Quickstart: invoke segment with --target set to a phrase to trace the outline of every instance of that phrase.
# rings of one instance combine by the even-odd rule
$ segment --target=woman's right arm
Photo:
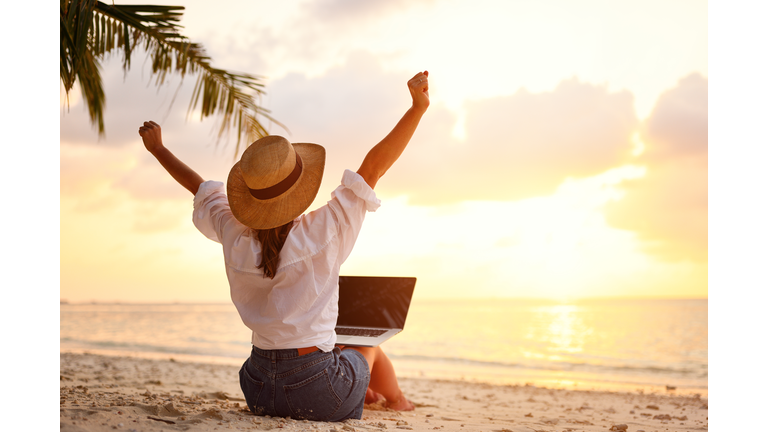
[[[407,84],[413,101],[412,105],[393,129],[386,137],[369,151],[357,172],[361,175],[368,185],[373,189],[379,180],[400,156],[409,142],[429,104],[428,83],[428,71],[417,73]]]
[[[163,145],[161,129],[160,125],[153,121],[144,122],[139,129],[139,133],[142,138],[145,147],[177,182],[188,190],[194,195],[203,181],[202,177],[179,159]]]

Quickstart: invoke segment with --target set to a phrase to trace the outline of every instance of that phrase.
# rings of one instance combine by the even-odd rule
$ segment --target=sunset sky
[[[416,276],[418,298],[496,297],[571,299],[586,297],[708,298],[708,10],[703,1],[447,1],[241,1],[175,1],[159,3],[184,5],[184,34],[205,46],[216,67],[263,76],[267,95],[260,101],[289,131],[272,124],[268,129],[295,142],[315,142],[327,147],[327,164],[321,190],[310,210],[325,204],[346,167],[356,171],[367,151],[389,132],[411,103],[405,82],[418,71],[429,70],[431,105],[404,155],[376,186],[382,208],[368,215],[354,251],[341,274]],[[124,75],[119,56],[102,62],[106,97],[106,138],[98,138],[76,88],[60,106],[60,297],[69,301],[184,302],[229,301],[221,247],[198,232],[191,223],[192,195],[172,180],[144,148],[137,131],[143,121],[153,119],[162,125],[165,145],[206,179],[225,181],[234,158],[235,140],[217,144],[212,121],[185,117],[194,77],[155,88],[142,52],[135,53],[130,71]]]

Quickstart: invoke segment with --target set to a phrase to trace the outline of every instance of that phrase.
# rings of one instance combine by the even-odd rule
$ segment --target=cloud
[[[431,182],[439,200],[514,200],[552,193],[568,177],[588,177],[620,165],[629,158],[630,138],[637,123],[634,111],[632,95],[628,92],[610,93],[606,87],[583,83],[575,79],[562,81],[552,92],[532,93],[522,89],[510,96],[475,101],[466,105],[466,140],[458,147],[441,149],[447,170],[442,177]]]
[[[644,124],[643,137],[646,142],[647,148],[645,157],[650,160],[660,160],[688,156],[706,156],[708,149],[708,96],[707,79],[699,74],[692,74],[679,80],[677,86],[661,95],[650,116]]]
[[[78,196],[95,194],[110,183],[110,177],[114,174],[130,169],[131,161],[126,159],[120,150],[103,146],[91,148],[66,144],[62,144],[60,148],[60,192],[62,196]]]
[[[568,177],[580,178],[598,174],[628,161],[632,147],[631,138],[637,126],[632,94],[626,91],[610,92],[606,86],[586,83],[574,78],[560,82],[552,91],[534,93],[521,89],[511,95],[467,102],[464,108],[466,139],[459,141],[451,133],[459,120],[456,113],[437,103],[430,108],[404,154],[377,186],[377,192],[385,196],[407,195],[413,204],[427,205],[475,200],[514,200],[550,194]],[[292,73],[270,83],[268,97],[262,101],[275,118],[287,126],[290,133],[272,124],[270,132],[287,136],[292,142],[315,142],[325,145],[328,151],[327,175],[317,203],[325,202],[331,190],[337,186],[344,168],[356,170],[370,148],[387,135],[411,104],[406,82],[416,71],[385,71],[378,58],[365,51],[356,51],[346,57],[346,64],[330,69],[320,76]],[[234,155],[234,141],[215,149],[214,120],[198,121],[195,117],[186,122],[186,105],[193,82],[190,76],[179,90],[173,107],[168,108],[176,92],[178,80],[158,90],[151,85],[138,60],[129,74],[124,75],[118,58],[105,62],[105,82],[107,94],[107,138],[99,142],[82,106],[76,107],[61,120],[61,145],[118,147],[127,148],[141,145],[136,130],[143,120],[153,119],[163,126],[165,144],[205,178],[225,180]],[[133,170],[114,179],[113,186],[147,198],[169,197],[176,185],[163,179],[162,170],[144,171],[157,163],[144,154]],[[451,90],[433,86],[432,94]]]
[[[133,219],[131,230],[135,233],[148,233],[170,231],[180,228],[188,228],[191,217],[191,204],[186,205],[176,200],[170,200],[166,201],[137,201],[133,210],[136,216]]]
[[[290,132],[276,131],[293,142],[311,142],[321,144],[326,148],[327,156],[323,187],[318,195],[324,203],[332,189],[338,186],[344,169],[357,170],[368,151],[386,135],[410,106],[410,98],[406,83],[412,75],[400,73],[384,73],[373,55],[363,52],[357,52],[349,57],[345,65],[331,69],[322,76],[312,78],[303,74],[293,73],[273,82],[270,88],[269,105],[274,116],[287,126]]]
[[[83,99],[79,96],[80,90],[78,84],[72,89],[74,104],[68,109],[64,106],[60,118],[60,139],[62,144],[116,147],[126,146],[136,142],[138,126],[149,117],[159,120],[170,118],[184,118],[196,77],[187,76],[179,90],[180,78],[173,76],[159,87],[155,87],[154,80],[150,78],[143,51],[139,49],[134,55],[131,70],[126,73],[122,70],[120,58],[114,56],[103,61],[101,71],[105,95],[104,117],[105,137],[99,137],[96,127],[91,125]]]
[[[365,1],[351,0],[322,0],[309,3],[307,12],[315,19],[323,21],[330,21],[334,22],[355,20],[373,18],[380,19],[382,14],[386,14],[394,12],[400,12],[420,2],[401,0],[369,0]],[[432,4],[435,0],[422,0],[420,3]]]
[[[648,251],[666,260],[675,261],[682,260],[707,261],[708,251],[708,95],[707,79],[696,73],[680,79],[676,86],[660,96],[649,118],[643,123],[641,136],[647,150],[638,158],[638,163],[646,164],[648,169],[646,176],[626,183],[626,195],[622,200],[608,205],[606,209],[607,221],[614,227],[636,231]]]
[[[408,196],[411,204],[428,205],[475,200],[506,201],[551,194],[568,177],[580,178],[598,174],[628,161],[632,147],[631,138],[637,126],[632,96],[628,91],[610,92],[606,86],[585,83],[573,78],[561,82],[552,91],[535,93],[522,89],[511,95],[466,103],[466,137],[462,142],[452,135],[459,116],[439,103],[431,106],[403,155],[376,187],[381,196]],[[293,72],[271,83],[268,97],[263,102],[276,118],[288,127],[290,133],[272,125],[270,132],[287,136],[292,142],[315,142],[324,145],[328,152],[326,175],[316,204],[324,203],[338,183],[344,168],[356,170],[369,150],[391,130],[411,104],[406,82],[416,71],[385,71],[377,58],[363,50],[347,56],[346,63],[315,77]],[[81,146],[123,149],[135,165],[128,171],[99,173],[108,177],[112,188],[124,190],[137,199],[172,199],[180,189],[143,150],[136,130],[143,120],[153,119],[162,124],[165,144],[204,178],[225,181],[234,156],[234,140],[216,149],[216,135],[211,133],[212,121],[186,120],[186,99],[191,80],[182,87],[171,110],[167,108],[176,87],[157,89],[148,84],[139,66],[124,77],[119,60],[105,63],[108,104],[107,139],[99,143],[90,127],[85,112],[70,115],[61,121],[62,160],[66,159],[67,148]],[[91,167],[73,175],[84,175],[100,165],[98,158],[91,159]],[[450,90],[432,87],[433,94]]]
[[[142,160],[143,154],[137,154],[138,147],[115,147],[62,144],[60,148],[61,162],[61,176],[60,187],[61,201],[60,216],[62,230],[71,230],[80,219],[86,217],[95,218],[112,229],[130,230],[134,232],[157,232],[176,229],[189,219],[191,195],[177,184],[157,163],[151,164]]]
[[[398,176],[391,185],[394,194],[408,194],[413,203],[430,204],[471,200],[515,200],[550,194],[568,177],[586,177],[598,174],[627,161],[629,157],[630,139],[637,122],[632,105],[632,97],[628,92],[610,93],[604,88],[572,79],[560,83],[553,91],[535,94],[522,89],[514,95],[472,102],[466,105],[466,139],[460,143],[449,135],[454,119],[446,112],[428,112],[421,133],[415,137],[412,146],[391,173]]]
[[[376,52],[380,58],[392,60],[405,58],[409,49],[418,47],[410,35],[418,28],[427,28],[423,17],[434,12],[435,0],[372,0],[368,1],[332,0],[299,2],[277,2],[269,6],[246,3],[242,8],[246,13],[233,19],[222,16],[229,24],[224,28],[209,27],[210,17],[194,11],[194,20],[198,22],[204,19],[206,31],[198,36],[198,41],[204,43],[216,66],[263,76],[270,92],[272,81],[296,71],[312,76],[318,76],[343,63],[349,55],[360,49]],[[415,35],[424,43],[422,30]],[[426,57],[422,55],[421,63],[427,63]]]
[[[625,163],[631,158],[631,138],[638,124],[633,107],[633,97],[628,91],[610,92],[606,87],[581,82],[575,78],[561,82],[552,92],[532,93],[522,89],[513,95],[471,102],[466,105],[466,139],[460,142],[451,133],[459,119],[455,113],[438,104],[431,106],[405,152],[379,183],[376,192],[389,196],[407,195],[413,204],[427,205],[475,200],[514,200],[553,193],[567,177],[589,177]],[[328,147],[328,160],[326,170],[335,186],[343,168],[357,169],[368,150],[389,132],[410,105],[410,98],[405,85],[411,73],[383,71],[376,58],[363,51],[349,57],[346,65],[332,69],[317,78],[294,73],[274,82],[270,89],[273,114],[291,129],[290,140],[316,142]],[[433,93],[443,89],[431,88]]]

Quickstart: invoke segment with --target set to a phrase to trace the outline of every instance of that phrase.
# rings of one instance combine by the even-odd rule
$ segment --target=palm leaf
[[[61,0],[61,79],[68,94],[76,78],[81,84],[84,98],[88,104],[92,123],[98,123],[99,133],[103,135],[103,114],[104,98],[98,66],[99,61],[115,50],[123,52],[123,67],[126,72],[130,69],[131,56],[136,46],[143,46],[151,61],[151,72],[157,86],[164,84],[169,73],[177,73],[183,78],[188,74],[198,74],[188,110],[188,115],[199,107],[202,119],[213,116],[220,116],[219,139],[233,130],[237,133],[236,156],[239,151],[242,136],[252,140],[269,134],[259,119],[264,118],[286,128],[270,116],[268,111],[259,105],[258,100],[264,93],[260,77],[214,68],[202,45],[191,42],[180,33],[180,21],[185,7],[152,5],[111,5],[93,0]]]
[[[60,55],[60,71],[61,81],[65,88],[67,98],[76,80],[80,81],[84,99],[87,103],[91,122],[97,124],[100,134],[104,132],[103,119],[104,95],[97,61],[89,49],[88,38],[89,30],[96,1],[92,0],[77,1],[61,0],[60,27],[61,38]]]

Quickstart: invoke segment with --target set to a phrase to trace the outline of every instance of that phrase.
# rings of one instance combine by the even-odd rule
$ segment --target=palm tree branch
[[[92,123],[96,123],[100,134],[104,133],[103,113],[104,103],[104,96],[98,64],[92,53],[88,48],[89,42],[88,35],[96,0],[81,0],[77,1],[61,0],[60,5],[60,72],[61,80],[64,85],[68,101],[70,91],[73,87],[76,80],[81,83],[81,90],[88,105],[89,114]]]
[[[103,115],[103,93],[96,60],[115,50],[123,50],[123,67],[126,72],[130,69],[130,58],[135,47],[143,44],[151,60],[152,73],[155,77],[155,85],[163,84],[169,72],[179,73],[183,79],[187,73],[199,73],[187,115],[199,106],[201,111],[201,120],[206,117],[220,115],[219,139],[234,126],[238,136],[236,154],[243,134],[254,139],[268,134],[259,117],[264,118],[286,128],[270,116],[269,111],[257,105],[257,98],[264,94],[261,78],[243,73],[234,73],[211,66],[211,59],[200,44],[194,43],[180,33],[180,21],[184,8],[180,6],[133,5],[111,5],[95,0],[61,0],[61,56],[60,73],[67,92],[74,83],[75,76],[80,80],[86,101],[99,106],[89,107],[92,118]],[[97,80],[88,80],[83,70],[96,74]],[[98,117],[99,131],[103,134],[103,119]],[[97,91],[96,95],[86,95],[87,91]]]
[[[104,118],[103,114],[105,98],[100,74],[98,70],[99,65],[92,53],[86,50],[81,66],[77,71],[77,78],[80,84],[82,94],[87,103],[89,114],[91,121],[97,123],[99,132],[103,134],[104,128]]]
[[[234,126],[238,132],[236,154],[243,134],[251,140],[269,134],[257,117],[261,116],[285,128],[285,127],[269,115],[269,111],[257,105],[255,97],[264,93],[260,78],[249,74],[235,73],[213,67],[208,56],[201,45],[191,42],[184,36],[179,33],[180,26],[178,25],[183,7],[173,6],[113,6],[98,2],[96,12],[134,28],[133,36],[135,45],[143,40],[152,60],[152,72],[156,77],[156,85],[163,84],[168,72],[174,71],[184,76],[188,73],[200,72],[189,106],[188,115],[196,108],[200,107],[201,119],[218,114],[222,116],[218,134],[220,139]],[[124,67],[128,69],[130,52],[124,48],[125,55]],[[250,93],[242,90],[249,89]]]

